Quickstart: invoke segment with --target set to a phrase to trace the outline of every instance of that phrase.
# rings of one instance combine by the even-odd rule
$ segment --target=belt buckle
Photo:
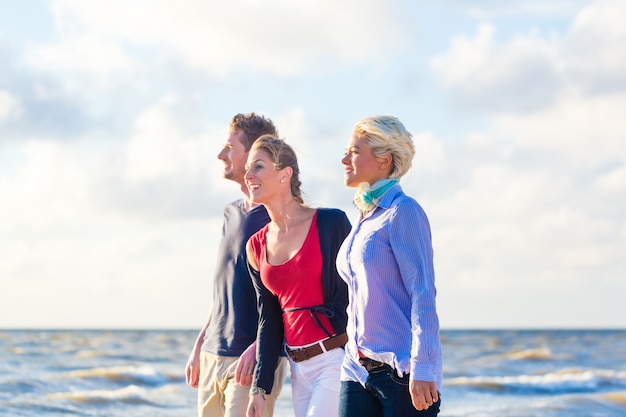
[[[359,361],[368,372],[369,372],[375,369],[385,366],[385,363],[381,362],[380,362],[366,357],[364,358],[359,358]]]
[[[308,351],[304,348],[298,348],[300,349],[293,350],[289,349],[288,352],[294,361],[295,362],[300,362],[309,359]]]
[[[301,362],[312,358],[323,352],[323,351],[319,343],[304,348],[294,349],[287,348],[287,351],[290,357],[296,362]],[[319,351],[315,350],[319,347]]]

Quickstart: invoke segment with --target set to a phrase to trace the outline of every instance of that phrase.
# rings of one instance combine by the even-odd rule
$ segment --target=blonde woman
[[[416,201],[404,193],[398,181],[409,170],[415,152],[411,135],[397,118],[390,116],[375,116],[365,118],[356,123],[341,161],[345,168],[344,181],[347,186],[357,188],[354,203],[359,210],[358,219],[342,246],[337,258],[337,267],[349,290],[349,299],[346,353],[341,374],[340,417],[355,417],[436,416],[439,411],[442,374],[442,356],[435,299],[436,295],[430,227],[426,214]]]

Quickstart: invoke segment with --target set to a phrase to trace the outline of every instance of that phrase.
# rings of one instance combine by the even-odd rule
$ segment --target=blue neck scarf
[[[354,198],[354,203],[361,211],[366,216],[378,203],[381,200],[385,193],[399,182],[399,178],[385,178],[378,181],[371,186],[369,183],[365,182],[360,183]]]

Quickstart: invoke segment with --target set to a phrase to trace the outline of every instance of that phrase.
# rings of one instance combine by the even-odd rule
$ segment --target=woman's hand
[[[256,364],[256,340],[243,352],[238,361],[236,369],[236,382],[241,385],[246,386],[251,385],[253,379],[253,375]]]
[[[247,412],[247,417],[263,417],[263,412],[265,403],[265,399],[263,395],[259,394],[255,394],[250,397]]]
[[[412,380],[410,380],[409,388],[413,406],[418,410],[426,410],[434,403],[438,401],[438,395],[435,382]]]

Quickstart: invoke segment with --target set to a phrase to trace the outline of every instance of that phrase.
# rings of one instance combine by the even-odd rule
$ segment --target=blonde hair
[[[277,170],[281,170],[287,167],[292,167],[292,172],[290,184],[291,193],[295,201],[302,205],[304,205],[301,189],[301,182],[299,178],[299,168],[296,154],[292,147],[287,144],[284,140],[269,134],[266,134],[259,137],[252,145],[251,150],[261,150],[266,152],[269,156]]]
[[[373,154],[378,157],[382,157],[391,154],[393,162],[393,168],[389,176],[391,178],[400,178],[411,168],[412,162],[415,152],[411,133],[407,131],[403,124],[395,116],[370,116],[362,119],[357,122],[354,127],[354,132],[363,137],[367,145],[372,148]]]

